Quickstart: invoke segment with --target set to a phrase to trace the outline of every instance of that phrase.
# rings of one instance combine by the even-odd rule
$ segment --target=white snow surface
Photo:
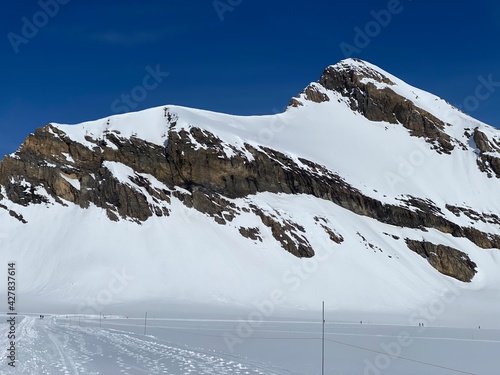
[[[272,320],[263,322],[244,337],[234,341],[245,320],[178,319],[150,317],[144,330],[144,318],[108,316],[102,318],[78,315],[45,315],[44,319],[28,315],[18,317],[19,340],[16,348],[17,360],[15,368],[8,367],[6,356],[0,357],[0,373],[48,375],[65,374],[94,375],[138,375],[142,374],[199,375],[313,375],[321,373],[321,321]],[[382,325],[370,322],[334,322],[326,315],[325,336],[325,374],[343,374],[432,375],[465,374],[497,375],[497,354],[500,347],[499,332],[485,327],[471,329],[429,326],[420,327],[403,324]],[[0,322],[0,334],[6,334],[7,325]]]

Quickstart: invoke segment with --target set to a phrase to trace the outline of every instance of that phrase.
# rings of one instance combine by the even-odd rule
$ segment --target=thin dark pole
[[[147,318],[147,311],[145,314],[144,329],[144,335],[146,335]]]
[[[325,319],[324,306],[324,302],[323,300],[322,307],[322,370],[321,374],[324,375],[324,342],[325,336],[324,332],[325,328]]]

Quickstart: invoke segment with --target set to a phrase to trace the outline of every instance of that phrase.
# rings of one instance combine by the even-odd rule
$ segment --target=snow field
[[[201,374],[260,374],[265,375],[319,374],[321,366],[321,321],[268,320],[263,322],[249,335],[240,337],[240,342],[232,348],[227,343],[227,334],[238,335],[238,327],[245,320],[179,319],[148,318],[146,335],[144,335],[144,318],[107,317],[103,319],[87,316],[51,315],[42,320],[34,316],[25,316],[18,325],[19,339],[17,344],[18,362],[15,370],[7,368],[4,357],[0,359],[0,374],[110,374],[169,374],[174,375]],[[496,356],[500,347],[500,332],[483,327],[467,328],[430,326],[421,327],[396,324],[379,324],[375,322],[337,322],[329,320],[328,313],[325,329],[325,374],[429,374],[433,375],[462,374],[496,375],[498,364]],[[0,324],[0,334],[5,330],[5,324]]]

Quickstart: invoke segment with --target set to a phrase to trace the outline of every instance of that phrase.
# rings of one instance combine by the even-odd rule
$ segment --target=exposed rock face
[[[13,210],[9,210],[5,205],[1,204],[0,205],[0,209],[2,209],[8,211],[9,215],[12,217],[16,218],[16,219],[24,224],[25,224],[28,222],[23,218],[24,217]],[[2,200],[3,199],[1,195],[0,196],[0,200]]]
[[[249,238],[255,241],[262,241],[262,237],[261,239],[259,228],[247,228],[241,227],[240,226],[239,231],[243,237]]]
[[[476,264],[470,260],[468,255],[458,250],[448,246],[442,245],[438,245],[425,241],[418,241],[407,239],[405,239],[408,248],[427,259],[430,264],[437,270],[445,275],[450,276],[464,282],[470,282],[476,273]]]
[[[36,193],[41,187],[59,203],[64,204],[62,199],[86,208],[92,203],[107,210],[111,218],[128,217],[142,222],[154,213],[159,216],[167,215],[168,211],[164,204],[169,202],[169,191],[160,191],[151,187],[140,174],[152,174],[165,177],[168,171],[164,155],[164,149],[139,139],[121,139],[113,134],[108,134],[101,140],[87,139],[97,145],[92,150],[78,143],[72,141],[63,133],[50,124],[29,136],[14,157],[5,157],[0,166],[0,184],[4,186],[9,200],[22,205],[48,203],[44,195]],[[105,161],[122,163],[134,169],[137,177],[129,184],[120,183],[104,165]],[[149,204],[142,193],[131,186],[143,186],[157,200],[158,205]],[[80,185],[79,190],[73,185]],[[116,146],[112,149],[110,142]]]
[[[305,99],[316,103],[320,103],[330,101],[330,99],[327,94],[321,92],[316,83],[312,83],[303,90],[301,94],[303,94]],[[294,98],[293,97],[288,105],[296,107],[304,105],[301,102]]]
[[[304,235],[305,231],[303,227],[287,220],[283,223],[275,216],[267,215],[261,210],[254,206],[253,205],[253,210],[262,220],[263,224],[270,228],[275,239],[281,243],[283,248],[293,254],[299,257],[311,257],[314,255],[314,251]]]
[[[497,214],[487,213],[480,213],[471,209],[472,208],[461,207],[449,205],[445,205],[447,209],[458,217],[460,217],[462,213],[472,221],[492,224],[500,226],[500,218]]]
[[[474,128],[473,139],[479,150],[479,157],[477,161],[479,167],[483,172],[487,173],[489,177],[493,177],[494,173],[496,178],[500,178],[500,158],[495,155],[500,154],[500,142],[494,139],[489,139],[486,134],[485,134],[477,128],[475,130]]]

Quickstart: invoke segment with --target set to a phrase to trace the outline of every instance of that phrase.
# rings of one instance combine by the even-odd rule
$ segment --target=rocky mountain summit
[[[396,270],[421,278],[428,274],[446,284],[452,278],[463,285],[487,279],[495,259],[500,261],[500,201],[497,194],[500,187],[500,131],[466,116],[441,99],[410,86],[374,65],[350,58],[326,68],[318,81],[311,84],[292,100],[286,112],[278,115],[250,117],[232,116],[173,106],[167,106],[71,126],[51,123],[31,134],[15,153],[4,157],[0,164],[0,218],[18,228],[38,225],[31,209],[53,210],[57,207],[80,210],[99,209],[117,228],[126,223],[140,227],[155,219],[174,227],[179,219],[173,211],[197,212],[231,235],[235,233],[248,244],[248,250],[279,247],[293,258],[314,258],[318,252],[348,252],[355,248],[384,258],[383,263]],[[300,199],[310,206],[323,205],[316,213],[296,213],[276,206],[265,197],[280,199]],[[356,257],[372,257],[361,252]]]

